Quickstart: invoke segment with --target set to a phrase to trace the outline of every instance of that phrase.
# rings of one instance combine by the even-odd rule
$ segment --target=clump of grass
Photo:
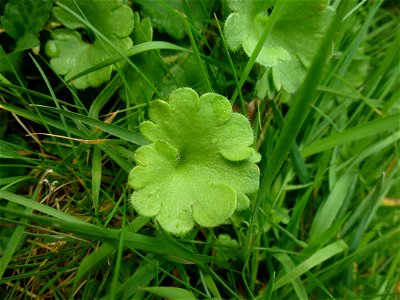
[[[0,293],[2,299],[100,299],[152,299],[156,297],[172,299],[358,299],[394,299],[400,295],[399,276],[399,138],[399,34],[398,5],[382,7],[381,1],[361,2],[335,1],[337,14],[300,90],[291,97],[280,93],[268,99],[256,99],[254,89],[259,73],[256,65],[252,67],[243,53],[231,53],[226,49],[220,27],[226,17],[223,7],[215,6],[216,19],[211,16],[200,26],[194,20],[190,5],[181,6],[188,18],[184,20],[188,36],[180,42],[180,47],[169,44],[146,44],[149,51],[157,47],[170,49],[160,51],[166,73],[155,94],[165,99],[173,86],[189,84],[199,92],[216,91],[233,100],[251,118],[262,160],[259,164],[262,176],[260,189],[249,210],[236,214],[223,225],[213,229],[197,227],[183,238],[171,237],[149,218],[136,215],[129,204],[132,191],[127,185],[127,175],[134,165],[133,151],[146,142],[137,130],[138,121],[147,118],[147,103],[126,103],[117,91],[126,82],[123,73],[115,72],[111,80],[99,88],[80,91],[72,89],[49,70],[46,58],[31,55],[24,58],[35,71],[29,78],[17,72],[0,75],[0,108],[2,140],[0,146]],[[327,64],[323,64],[332,40],[334,44],[334,54]],[[192,82],[181,79],[192,75]]]

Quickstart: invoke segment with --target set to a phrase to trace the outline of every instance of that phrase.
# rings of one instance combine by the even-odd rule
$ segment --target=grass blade
[[[349,171],[342,175],[332,191],[324,203],[320,207],[315,216],[310,232],[310,239],[312,240],[316,239],[332,226],[332,224],[336,219],[338,213],[341,207],[348,196],[348,193],[351,188],[351,186],[355,181],[357,177],[351,172],[353,171]]]
[[[96,119],[76,113],[63,110],[47,106],[35,105],[37,107],[65,116],[74,120],[77,120],[81,122],[102,130],[106,132],[122,139],[138,145],[144,145],[148,143],[141,134],[133,131],[100,121]]]
[[[141,288],[146,291],[162,297],[164,297],[173,300],[196,300],[197,298],[190,292],[186,290],[180,288],[170,287],[148,287],[144,288]]]
[[[79,267],[74,278],[73,285],[73,290],[76,290],[76,288],[81,279],[89,272],[108,256],[115,251],[116,247],[115,245],[107,243],[103,243],[100,247],[96,248],[95,252],[93,252],[85,257],[84,258],[79,265]]]
[[[304,148],[300,153],[305,157],[330,149],[336,146],[351,142],[363,138],[375,135],[382,132],[391,130],[395,130],[399,128],[400,112],[395,114],[378,119],[369,122],[346,130],[345,131],[333,134],[323,139],[319,140],[313,144]]]
[[[347,244],[343,240],[339,240],[319,250],[304,261],[298,265],[293,268],[287,273],[280,278],[277,279],[272,290],[276,290],[291,282],[311,269],[332,257],[344,251],[348,248]]]
[[[176,245],[177,241],[173,244],[165,239],[147,236],[130,232],[125,232],[124,237],[125,245],[131,248],[145,251],[159,255],[171,261],[189,264],[196,264],[200,267],[204,268],[204,263],[215,260],[211,257],[198,254],[190,251],[178,243],[179,246]],[[117,243],[120,239],[120,230],[104,228],[104,227],[87,223],[83,221],[76,222],[66,221],[62,219],[47,217],[31,214],[18,210],[5,208],[0,205],[0,212],[8,213],[17,216],[27,218],[27,219],[46,226],[51,226],[62,231],[74,233],[86,239],[106,242],[111,243]]]
[[[13,232],[5,249],[1,256],[0,261],[0,281],[3,277],[4,273],[12,258],[15,252],[21,244],[25,235],[24,233],[25,227],[24,225],[17,225]],[[21,219],[20,222],[25,223],[26,221],[25,219]]]
[[[80,224],[85,224],[87,223],[78,218],[68,214],[55,209],[46,205],[33,201],[22,196],[17,195],[8,191],[0,190],[0,199],[5,199],[9,201],[40,212],[54,217],[70,223],[79,225]]]
[[[298,298],[299,299],[309,299],[306,290],[299,277],[295,277],[291,282]],[[286,273],[290,273],[295,267],[294,263],[287,254],[280,253],[275,255],[274,255],[279,261],[283,266],[286,272]]]

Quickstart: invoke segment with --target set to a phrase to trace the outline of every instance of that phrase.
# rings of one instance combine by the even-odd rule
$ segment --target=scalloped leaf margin
[[[142,123],[140,127],[142,133],[151,143],[139,148],[135,154],[136,165],[129,174],[129,185],[135,189],[131,199],[132,206],[139,214],[150,217],[154,217],[165,230],[176,235],[182,235],[192,230],[195,224],[206,227],[218,226],[227,220],[235,211],[248,208],[250,203],[248,196],[255,193],[259,186],[259,170],[256,164],[260,159],[260,155],[251,146],[254,140],[252,129],[249,122],[243,115],[233,112],[229,101],[221,95],[208,93],[200,97],[195,91],[189,88],[179,88],[170,95],[169,102],[158,100],[152,102],[150,106],[150,120]]]
[[[56,6],[52,11],[55,18],[65,26],[65,28],[56,29],[51,32],[52,39],[48,41],[45,47],[46,53],[51,59],[50,64],[53,70],[58,74],[65,76],[65,80],[68,81],[76,75],[88,69],[117,54],[114,48],[93,34],[84,22],[82,22],[62,7]],[[126,51],[133,46],[133,42],[129,36],[133,29],[134,23],[133,12],[129,6],[122,4],[117,0],[100,1],[92,0],[61,0],[57,2],[64,5],[76,13],[80,15],[105,36],[113,46],[122,51]],[[113,66],[111,65],[71,80],[70,84],[79,89],[98,86],[110,78]]]
[[[293,93],[297,91],[304,79],[310,65],[328,26],[334,15],[334,11],[327,0],[284,0],[288,1],[280,11],[273,29],[264,44],[257,58],[256,62],[267,68],[272,68],[272,75],[275,86],[278,90],[282,88],[289,93]],[[224,33],[228,46],[231,50],[236,51],[242,47],[247,55],[251,56],[265,28],[269,26],[269,18],[268,11],[273,6],[275,1],[267,1],[249,0],[245,1],[235,0],[227,0],[227,4],[232,11],[225,22]],[[271,14],[274,14],[274,9]]]

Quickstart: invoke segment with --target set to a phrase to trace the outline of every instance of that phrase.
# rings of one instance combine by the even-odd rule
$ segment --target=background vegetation
[[[399,7],[396,1],[331,1],[336,14],[299,90],[290,94],[261,79],[264,69],[240,50],[234,52],[227,50],[222,27],[230,12],[225,1],[124,1],[134,13],[131,47],[110,50],[113,55],[104,60],[94,61],[71,74],[57,70],[60,76],[52,70],[49,59],[58,55],[50,40],[56,40],[55,33],[68,23],[68,17],[61,23],[51,11],[54,1],[36,1],[40,6],[26,6],[30,1],[0,1],[1,26],[0,41],[0,298],[5,299],[189,299],[395,299],[400,296],[399,271],[399,137],[399,43]],[[260,191],[253,197],[251,209],[235,215],[223,225],[212,229],[198,227],[187,236],[179,238],[168,235],[149,218],[138,216],[130,207],[129,200],[132,190],[127,187],[127,175],[134,165],[133,156],[135,149],[144,142],[136,126],[147,117],[148,102],[157,98],[166,99],[173,89],[189,85],[201,94],[210,91],[219,93],[231,100],[234,109],[246,115],[252,123],[256,138],[255,147],[262,154]],[[86,28],[77,32],[90,47],[98,40],[112,48],[109,36],[84,18],[88,13],[81,15]],[[78,79],[100,69],[111,77],[103,82],[76,83]],[[76,47],[66,53],[76,53],[80,46]]]

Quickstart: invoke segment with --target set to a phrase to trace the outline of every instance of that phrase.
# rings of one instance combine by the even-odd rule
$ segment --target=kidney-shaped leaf
[[[168,232],[179,235],[190,231],[196,223],[202,226],[211,227],[219,225],[232,215],[234,211],[249,208],[249,195],[257,191],[259,184],[259,170],[255,163],[259,161],[260,156],[251,146],[253,142],[253,132],[248,120],[242,115],[232,112],[230,102],[221,95],[209,93],[199,97],[196,92],[189,88],[182,88],[174,91],[170,96],[169,103],[159,100],[151,102],[150,111],[150,121],[143,122],[140,127],[143,134],[151,143],[138,149],[134,157],[137,164],[130,173],[129,183],[135,190],[132,196],[132,206],[139,214],[155,218]]]
[[[292,93],[296,91],[302,82],[329,24],[333,16],[333,9],[328,6],[329,0],[292,0],[287,2],[279,12],[276,23],[266,40],[256,60],[261,65],[272,68],[274,82],[278,89],[282,88],[288,92]],[[250,0],[246,1],[228,0],[228,5],[234,12],[230,14],[225,23],[224,31],[228,46],[233,50],[239,50],[241,46],[249,57],[251,56],[263,32],[270,24],[269,20],[274,12],[268,15],[268,9],[273,5],[273,1],[266,1]]]
[[[57,29],[53,31],[51,35],[52,39],[46,45],[46,53],[51,59],[50,63],[55,72],[61,75],[65,75],[67,81],[76,75],[100,63],[117,54],[116,48],[122,51],[127,50],[132,46],[132,41],[129,36],[133,29],[134,24],[133,13],[130,7],[122,4],[117,0],[102,1],[88,0],[61,0],[57,2],[63,6],[53,7],[53,14],[66,28]],[[71,83],[77,88],[83,89],[91,86],[93,87],[98,86],[109,79],[112,71],[111,65],[75,79]],[[110,42],[107,43],[88,29],[87,23],[82,21],[75,16],[64,7],[65,6],[85,20],[98,30]]]

